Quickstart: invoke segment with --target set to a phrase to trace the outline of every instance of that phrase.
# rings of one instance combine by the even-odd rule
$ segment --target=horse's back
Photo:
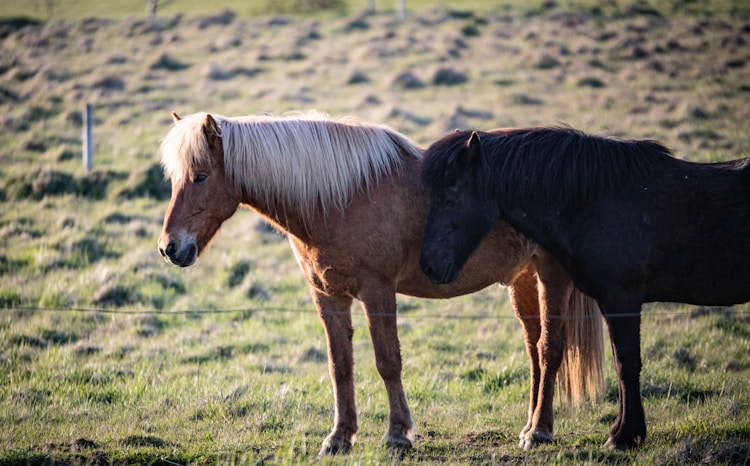
[[[567,264],[578,285],[595,297],[611,296],[616,289],[632,295],[642,296],[644,301],[667,301],[709,305],[729,305],[750,301],[750,270],[747,266],[750,250],[750,176],[747,162],[742,161],[713,164],[695,164],[675,160],[673,167],[647,180],[631,184],[627,189],[603,195],[586,209],[576,209],[564,224],[557,225],[559,236],[564,239],[557,246],[558,257],[568,257]]]
[[[750,254],[750,165],[745,160],[713,164],[691,164],[661,179],[649,210],[653,241],[651,277],[647,292],[653,300],[685,302],[695,304],[732,305],[750,300],[750,268],[746,267]]]

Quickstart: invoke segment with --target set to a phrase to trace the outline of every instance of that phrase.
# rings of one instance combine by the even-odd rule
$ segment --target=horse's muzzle
[[[197,246],[193,244],[186,248],[179,252],[174,241],[170,241],[164,249],[159,245],[158,249],[163,258],[170,263],[182,267],[187,267],[195,263],[197,256]]]
[[[435,260],[428,260],[423,256],[420,261],[420,265],[423,272],[432,284],[439,285],[448,284],[456,279],[458,275],[457,270],[452,263],[437,265],[434,264]],[[440,270],[436,269],[437,266]]]

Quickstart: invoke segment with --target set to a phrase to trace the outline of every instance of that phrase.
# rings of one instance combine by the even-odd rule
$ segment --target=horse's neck
[[[353,195],[342,212],[338,207],[332,206],[325,212],[319,206],[313,215],[303,215],[299,205],[287,206],[279,200],[269,202],[243,191],[241,204],[257,213],[278,230],[286,234],[291,235],[303,242],[314,242],[327,235],[330,228],[337,228],[337,221],[348,215],[352,203],[357,199],[372,199],[381,196],[403,196],[411,202],[420,205],[424,203],[425,210],[428,197],[428,192],[419,180],[421,167],[420,159],[409,159],[403,167],[399,175],[384,178],[379,181],[378,186],[372,186],[370,193],[361,193]]]
[[[306,225],[301,216],[295,209],[297,207],[287,207],[278,202],[268,205],[259,200],[245,194],[240,204],[252,210],[259,215],[276,229],[288,235],[292,235],[303,239],[309,237],[312,226]]]

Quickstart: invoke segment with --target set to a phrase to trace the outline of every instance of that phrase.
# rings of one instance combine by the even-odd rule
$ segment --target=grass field
[[[387,421],[385,391],[377,372],[364,318],[354,307],[356,378],[361,431],[350,455],[317,461],[316,454],[333,420],[323,331],[287,242],[250,212],[241,211],[228,221],[198,265],[183,271],[165,264],[155,250],[170,192],[161,175],[156,148],[172,122],[169,112],[209,111],[229,115],[315,109],[337,115],[350,114],[389,125],[426,145],[452,129],[566,123],[591,132],[660,140],[680,157],[703,162],[750,156],[750,13],[745,2],[510,2],[499,8],[492,2],[407,2],[411,13],[403,21],[392,15],[392,3],[377,2],[378,14],[362,15],[365,2],[348,2],[343,9],[311,15],[262,14],[263,2],[171,2],[152,20],[144,19],[144,2],[55,2],[50,21],[43,2],[8,0],[0,10],[0,194],[0,465],[31,464],[612,464],[750,464],[750,307],[706,308],[656,303],[645,308],[641,345],[644,364],[641,382],[650,435],[643,449],[616,453],[601,447],[616,412],[617,384],[608,360],[604,398],[573,411],[560,403],[556,415],[556,442],[525,453],[517,445],[517,435],[525,423],[529,378],[521,331],[501,287],[442,302],[399,297],[399,322],[406,392],[417,426],[417,448],[400,458],[379,446]],[[86,173],[79,158],[84,104],[94,105],[94,169]],[[38,18],[39,23],[6,19],[20,14]]]

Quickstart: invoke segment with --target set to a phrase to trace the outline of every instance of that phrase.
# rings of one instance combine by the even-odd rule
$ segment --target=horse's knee
[[[550,330],[545,334],[552,334],[557,336],[553,338],[548,335],[546,335],[538,340],[537,344],[537,351],[544,365],[548,365],[559,366],[563,358],[563,352],[565,344],[565,341],[560,337],[561,331],[556,329],[554,330]]]
[[[376,367],[379,373],[384,380],[391,380],[396,378],[400,378],[402,370],[402,360],[399,350],[394,353],[385,354],[381,353],[376,353]]]

